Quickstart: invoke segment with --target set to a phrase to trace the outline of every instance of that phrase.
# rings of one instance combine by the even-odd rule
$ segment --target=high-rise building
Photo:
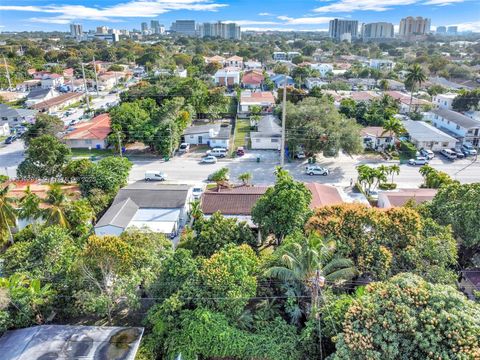
[[[385,22],[376,22],[374,23],[364,24],[362,27],[362,35],[363,41],[386,41],[390,40],[394,38],[394,28],[393,24]]]
[[[456,35],[458,31],[458,26],[449,26],[447,30],[447,33],[450,35]]]
[[[70,24],[70,33],[72,37],[76,38],[80,38],[83,34],[83,26],[80,24]]]
[[[436,29],[436,33],[439,34],[445,34],[447,30],[445,26],[438,26]]]
[[[199,26],[199,30],[198,32],[200,37],[219,37],[225,39],[241,40],[241,27],[234,23],[223,23],[219,21],[215,23],[204,23]]]
[[[142,33],[148,32],[148,26],[147,22],[142,22],[141,25],[141,29]]]
[[[401,19],[399,29],[399,37],[406,39],[413,38],[417,36],[422,36],[430,33],[430,24],[431,20],[428,18],[416,17],[416,18],[409,16],[409,17]]]
[[[195,20],[177,20],[171,24],[171,31],[177,33],[189,36],[196,36],[197,32]]]
[[[338,41],[344,41],[342,40],[350,41],[353,39],[357,38],[358,32],[358,21],[354,20],[348,20],[334,19],[330,20],[329,27],[329,37]]]
[[[101,26],[96,28],[96,33],[99,34],[108,34],[108,27],[104,26]]]
[[[152,33],[157,34],[159,30],[160,25],[158,20],[151,20],[150,23],[150,27],[152,31]]]

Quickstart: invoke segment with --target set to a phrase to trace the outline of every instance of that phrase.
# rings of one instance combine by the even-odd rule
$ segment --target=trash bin
[[[261,157],[257,156],[256,161],[258,164],[260,162],[260,158]]]
[[[165,156],[164,159],[164,161],[169,161],[170,157],[169,159],[169,156]]]

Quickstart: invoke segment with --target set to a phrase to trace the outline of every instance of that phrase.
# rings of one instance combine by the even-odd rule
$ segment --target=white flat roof
[[[456,139],[433,126],[423,121],[405,120],[402,123],[412,139],[419,141],[426,141],[449,142],[457,142],[457,139]]]

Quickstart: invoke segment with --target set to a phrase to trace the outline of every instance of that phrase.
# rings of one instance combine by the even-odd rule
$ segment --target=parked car
[[[368,190],[367,193],[369,198],[373,200],[378,200],[379,195],[378,191],[374,190]]]
[[[453,148],[449,149],[456,154],[456,157],[460,159],[465,157],[465,156],[461,150]]]
[[[192,195],[194,199],[199,199],[203,191],[204,190],[200,187],[194,187],[192,190]]]
[[[418,157],[415,159],[411,159],[407,162],[411,165],[428,165],[428,159],[424,157]]]
[[[216,157],[212,155],[209,155],[202,158],[201,163],[210,164],[215,164],[217,162],[217,158]]]
[[[470,143],[466,143],[464,144],[463,144],[461,149],[465,156],[473,155],[477,155],[477,152],[473,146],[474,145],[468,144]]]
[[[425,149],[421,149],[420,151],[420,155],[423,157],[424,157],[429,160],[433,159],[434,158],[434,154],[432,150]]]
[[[12,144],[13,142],[17,140],[17,136],[16,135],[12,135],[10,136],[5,140],[5,144]]]
[[[305,153],[303,152],[305,151],[300,151],[296,153],[295,156],[296,159],[305,159],[306,157]]]
[[[245,151],[243,147],[238,147],[236,153],[237,156],[241,156],[245,155]]]
[[[145,173],[145,181],[164,181],[167,179],[167,175],[164,173],[156,171],[149,171]]]
[[[306,169],[306,174],[311,175],[309,176],[318,175],[326,176],[329,174],[329,170],[323,167],[312,165],[314,166],[307,166]]]
[[[442,149],[440,153],[445,157],[450,160],[455,160],[457,157],[456,153],[449,149]]]
[[[188,143],[182,143],[181,145],[180,143],[179,149],[179,153],[182,154],[188,152],[190,148],[190,144]]]
[[[206,154],[208,156],[213,156],[221,158],[225,157],[227,154],[227,150],[223,148],[214,148],[212,149],[207,151]]]

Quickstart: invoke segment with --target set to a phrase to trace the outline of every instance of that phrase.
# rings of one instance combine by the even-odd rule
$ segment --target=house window
[[[193,139],[195,137],[192,135],[190,135],[190,139]]]
[[[274,138],[272,138],[271,141],[271,143],[278,143],[278,139]]]
[[[85,144],[92,144],[92,140],[87,140],[89,139],[85,140]]]
[[[257,137],[256,142],[259,143],[261,139],[258,139]]]
[[[443,143],[442,144],[443,147],[448,147],[448,142],[445,142]]]
[[[457,130],[460,130],[460,126],[458,124],[456,127]]]

